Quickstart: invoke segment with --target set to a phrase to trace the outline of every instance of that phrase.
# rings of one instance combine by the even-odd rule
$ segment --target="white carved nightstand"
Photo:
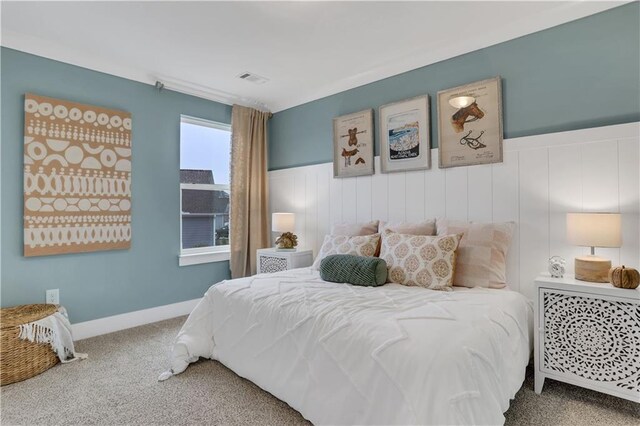
[[[257,249],[257,273],[269,273],[278,272],[286,270],[311,266],[313,262],[313,250],[277,251],[275,248]]]
[[[535,393],[541,393],[545,378],[551,378],[616,396],[640,403],[640,290],[620,289],[609,284],[593,283],[575,280],[573,276],[562,278],[552,278],[548,274],[536,278],[535,287],[536,302],[534,332],[535,348]]]

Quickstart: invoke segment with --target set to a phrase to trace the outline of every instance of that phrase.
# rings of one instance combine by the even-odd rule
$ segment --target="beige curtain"
[[[230,246],[231,252],[230,265],[232,278],[248,276],[256,273],[256,250],[269,246],[268,211],[267,149],[267,122],[272,114],[234,104],[232,111],[232,134],[231,163]]]

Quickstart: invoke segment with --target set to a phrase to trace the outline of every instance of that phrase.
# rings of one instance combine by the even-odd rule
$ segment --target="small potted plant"
[[[275,242],[278,250],[294,250],[298,243],[296,235],[291,232],[285,232],[277,238]]]

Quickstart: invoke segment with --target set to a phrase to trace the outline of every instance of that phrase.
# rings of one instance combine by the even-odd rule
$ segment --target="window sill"
[[[183,254],[179,254],[179,266],[187,266],[208,263],[227,261],[230,259],[230,251],[216,251],[212,252],[197,253]]]

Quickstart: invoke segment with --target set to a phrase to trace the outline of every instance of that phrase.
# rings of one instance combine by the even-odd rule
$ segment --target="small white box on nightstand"
[[[576,280],[573,276],[554,278],[548,275],[542,275],[535,280],[535,323],[534,327],[535,357],[535,392],[540,394],[546,377],[616,396],[640,403],[640,289],[618,289],[608,283],[594,283]]]
[[[291,269],[307,267],[311,266],[313,262],[313,250],[280,251],[274,248],[258,249],[257,252],[257,273],[270,273],[283,271]]]

